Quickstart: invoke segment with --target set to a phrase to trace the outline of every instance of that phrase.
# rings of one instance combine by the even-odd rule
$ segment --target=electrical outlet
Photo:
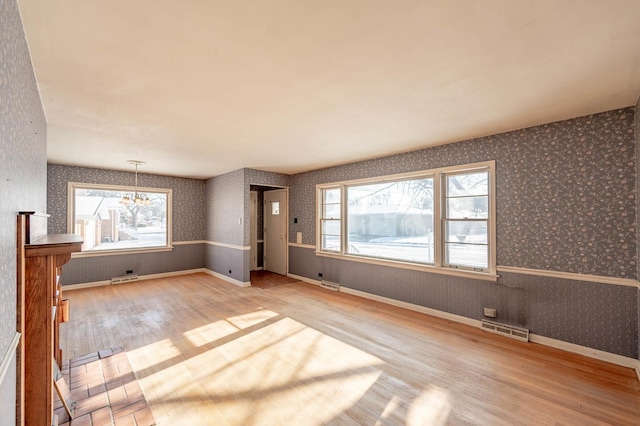
[[[318,273],[318,277],[322,278],[323,277],[323,273]]]
[[[231,274],[232,272],[232,270],[228,270],[228,273]]]
[[[133,274],[133,270],[128,270],[127,269],[126,274]]]
[[[492,308],[484,308],[484,316],[492,318],[496,318],[497,316],[497,310]]]

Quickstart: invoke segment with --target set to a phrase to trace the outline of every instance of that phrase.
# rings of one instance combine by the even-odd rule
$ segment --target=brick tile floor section
[[[143,426],[151,426],[156,424],[150,409],[133,372],[126,354],[121,346],[93,353],[73,359],[64,363],[62,370],[75,403],[74,419],[70,420],[61,402],[56,396],[55,413],[61,426],[118,426],[122,425]]]

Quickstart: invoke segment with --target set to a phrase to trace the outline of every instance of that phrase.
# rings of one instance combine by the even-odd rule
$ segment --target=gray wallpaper
[[[252,185],[260,185],[284,187],[289,185],[290,176],[286,175],[251,169],[241,169],[209,179],[206,183],[206,239],[215,242],[240,246],[250,246],[250,202],[249,193]],[[250,251],[208,245],[205,263],[207,268],[214,271],[231,277],[239,281],[245,282],[249,281],[250,261]]]
[[[290,226],[289,242],[295,242],[295,232],[302,232],[304,244],[315,244],[315,184],[400,173],[491,160],[496,160],[497,220],[497,261],[499,265],[635,279],[637,275],[636,230],[634,108],[627,108],[463,142],[295,175],[291,178],[290,217],[298,217],[299,222]]]
[[[205,180],[184,178],[138,173],[138,183],[139,187],[162,188],[173,189],[173,202],[172,219],[173,241],[195,241],[205,239]],[[67,182],[134,186],[135,176],[133,172],[127,172],[60,165],[48,164],[48,213],[52,215],[49,224],[49,233],[67,233]]]
[[[227,244],[240,246],[244,246],[244,227],[245,217],[244,194],[244,171],[240,169],[235,171],[211,178],[206,181],[206,240]]]
[[[638,193],[638,188],[640,188],[640,170],[637,169],[640,165],[640,97],[635,106],[635,136],[636,168],[636,231],[640,225],[640,201],[640,196]],[[640,361],[640,287],[638,287],[637,294],[637,314],[638,322],[637,326],[638,336],[638,358]],[[640,232],[636,232],[638,252],[637,256],[639,272],[640,270]],[[640,278],[640,271],[637,276]]]
[[[257,194],[257,239],[261,241],[264,237],[264,197],[265,187],[254,185],[250,185],[250,191],[255,191]]]
[[[25,210],[46,211],[46,122],[16,1],[12,0],[0,0],[0,203],[0,359],[4,356],[16,332],[16,216],[18,211]]]
[[[227,276],[243,283],[250,281],[250,251],[214,245],[206,245],[205,250],[205,268],[223,275]]]
[[[254,191],[257,192],[257,241],[258,239],[257,248],[257,268],[262,268],[264,265],[263,261],[264,249],[264,242],[259,241],[264,239],[264,196],[265,190],[273,189],[270,187],[260,186],[254,185],[250,185],[250,191]]]
[[[475,319],[483,319],[483,307],[497,308],[498,321],[528,328],[532,333],[634,358],[637,356],[638,344],[635,288],[631,287],[502,272],[498,283],[360,263],[331,258],[316,256],[313,249],[290,247],[290,271],[294,274],[320,280],[318,273],[323,272],[323,279],[339,283],[350,288]]]
[[[124,276],[128,270],[132,270],[135,275],[148,275],[202,268],[205,267],[205,243],[194,244],[177,245],[170,251],[147,253],[136,253],[124,255],[119,255],[73,258],[63,269],[61,280],[62,285],[85,283],[108,280],[114,277]]]
[[[244,216],[246,219],[244,225],[244,246],[250,246],[250,225],[249,221],[250,217],[250,204],[249,193],[251,185],[266,186],[286,188],[290,186],[291,176],[283,174],[245,168],[244,173],[245,186],[244,191]]]

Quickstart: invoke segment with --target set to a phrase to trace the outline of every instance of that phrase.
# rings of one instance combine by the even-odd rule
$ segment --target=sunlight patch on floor
[[[452,403],[449,392],[445,389],[435,386],[431,386],[423,391],[412,401],[407,414],[406,425],[442,425],[446,424],[449,413],[452,407]]]
[[[135,360],[136,371],[137,370],[165,362],[166,361],[179,356],[181,352],[171,339],[164,339],[145,346],[128,351],[128,355],[131,361]]]
[[[228,333],[231,322],[220,321],[184,333],[184,344],[191,344],[196,347],[182,348],[182,357],[179,349],[164,341],[136,350],[164,354],[158,361],[167,360],[169,355],[176,356],[174,363],[157,367],[157,372],[151,365],[140,380],[152,407],[154,399],[166,404],[176,404],[176,408],[188,401],[189,407],[200,406],[211,415],[211,405],[216,406],[220,424],[321,424],[331,421],[336,412],[347,410],[366,394],[379,378],[383,361],[378,358],[289,318],[284,318],[248,333],[238,332],[237,338],[207,350],[202,348],[202,343],[213,337]],[[234,327],[255,325],[277,314],[270,311],[255,311],[251,315],[234,317]],[[189,414],[191,420],[196,421],[199,415],[197,409]],[[132,358],[139,359],[140,353],[133,353]]]
[[[213,356],[210,351],[186,361],[198,381],[232,423],[241,424],[251,418],[261,424],[319,424],[329,420],[332,413],[346,409],[359,400],[376,381],[381,371],[374,366],[383,364],[381,360],[319,332],[289,318],[284,318],[257,331],[240,337],[216,349],[220,356]],[[274,412],[273,406],[280,407],[269,419],[259,417],[261,412]]]
[[[395,412],[402,409],[402,401],[397,395],[392,396],[387,405],[383,411],[380,416],[380,420],[376,421],[376,426],[380,426],[388,423],[386,420],[390,418],[393,414]]]
[[[267,309],[258,309],[258,310],[251,312],[235,316],[228,317],[226,320],[240,329],[244,329],[252,326],[259,323],[267,320],[278,315],[277,313]]]
[[[256,311],[219,320],[185,332],[183,334],[195,347],[199,347],[225,337],[242,330],[258,324],[279,315],[271,310],[261,309]]]

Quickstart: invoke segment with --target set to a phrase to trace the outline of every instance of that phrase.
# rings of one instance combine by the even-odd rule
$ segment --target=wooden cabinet
[[[47,235],[36,237],[26,235],[29,220],[34,219],[27,215],[24,219],[18,218],[18,330],[22,335],[18,356],[18,424],[35,425],[51,425],[53,417],[53,362],[62,365],[62,352],[60,348],[59,331],[61,316],[62,291],[59,278],[62,266],[70,260],[72,252],[80,252],[82,241],[79,236],[71,234]]]

